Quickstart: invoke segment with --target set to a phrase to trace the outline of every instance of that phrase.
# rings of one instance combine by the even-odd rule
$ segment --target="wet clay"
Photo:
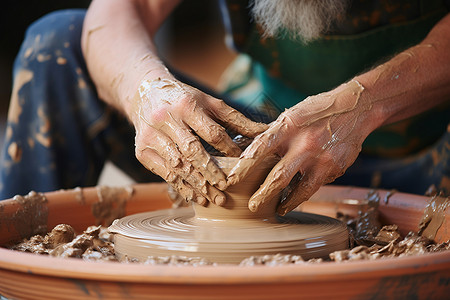
[[[441,243],[436,243],[429,237],[422,235],[423,229],[422,224],[427,223],[442,224],[442,219],[448,200],[431,198],[430,202],[425,210],[418,232],[409,232],[403,239],[396,224],[381,226],[379,219],[378,207],[380,198],[376,191],[370,191],[366,196],[367,205],[361,207],[357,217],[353,218],[338,211],[336,217],[347,224],[349,233],[350,249],[341,250],[330,253],[328,258],[324,260],[320,259],[316,259],[304,260],[301,256],[285,255],[276,255],[254,256],[245,259],[241,262],[241,266],[267,265],[269,266],[293,264],[304,264],[319,263],[323,261],[330,261],[339,262],[369,260],[419,255],[430,253],[450,250],[450,241],[446,241]]]
[[[273,202],[257,212],[251,212],[248,208],[248,199],[258,188],[278,159],[273,155],[254,168],[252,173],[240,183],[230,187],[224,192],[228,200],[221,207],[210,203],[205,207],[195,204],[193,208],[170,209],[132,215],[115,221],[109,228],[115,235],[114,239],[116,254],[120,259],[126,256],[145,263],[149,257],[162,256],[171,256],[200,257],[215,263],[240,263],[243,259],[253,255],[282,254],[297,255],[305,259],[327,257],[330,252],[346,249],[348,245],[348,233],[345,225],[336,219],[307,213],[293,212],[283,217],[277,217],[275,213],[278,200]],[[216,157],[215,161],[225,174],[229,172],[239,158]]]
[[[201,143],[200,138],[226,156],[237,156],[241,153],[241,149],[232,140],[223,126],[248,137],[254,137],[266,129],[268,125],[251,121],[238,111],[228,106],[222,101],[207,95],[196,89],[176,80],[167,72],[163,78],[158,77],[152,80],[143,80],[140,85],[138,91],[129,104],[129,115],[136,128],[136,155],[138,159],[147,169],[160,176],[167,182],[187,201],[193,201],[203,204],[207,201],[220,205],[225,202],[225,197],[221,191],[227,187],[225,175],[214,163],[210,156]]]
[[[418,233],[412,232],[402,238],[397,225],[386,225],[377,231],[380,226],[377,213],[380,197],[376,191],[370,191],[365,197],[367,205],[361,205],[358,217],[352,217],[337,211],[336,217],[348,226],[350,241],[350,249],[341,250],[330,253],[328,257],[305,260],[301,255],[281,254],[252,255],[242,260],[240,266],[252,266],[261,265],[272,266],[292,264],[313,264],[328,261],[341,262],[359,260],[368,260],[416,255],[450,250],[450,245],[449,241],[437,243],[424,236],[420,235],[421,228]],[[215,264],[204,258],[198,257],[189,257],[177,255],[149,256],[145,261],[122,255],[120,259],[114,255],[114,245],[112,236],[105,227],[97,226],[90,226],[81,235],[76,235],[71,226],[64,224],[59,224],[51,232],[44,236],[38,235],[33,236],[12,247],[14,250],[61,257],[73,257],[88,260],[96,260],[119,261],[125,263],[142,263],[152,265],[187,265],[198,266]],[[442,211],[438,209],[430,209],[430,207],[442,207],[443,200],[433,197],[424,212],[424,220],[432,220],[424,223],[430,223],[435,217],[439,218]],[[77,189],[78,193],[82,196],[81,189]],[[369,231],[372,238],[367,240]],[[366,229],[356,231],[358,227]],[[366,217],[370,214],[376,217]]]
[[[47,225],[48,213],[47,200],[44,194],[31,191],[30,193],[24,196],[17,195],[12,199],[21,205],[19,207],[12,217],[8,218],[0,215],[0,223],[6,224],[12,229],[17,231],[22,238],[28,237],[33,235],[45,233],[47,232]],[[27,219],[27,222],[22,221]]]
[[[355,130],[364,119],[366,112],[371,109],[371,104],[363,103],[360,98],[365,89],[356,79],[337,87],[333,92],[323,93],[317,96],[309,97],[300,103],[283,112],[270,126],[264,133],[256,137],[250,146],[242,153],[238,162],[231,171],[227,178],[229,185],[233,185],[242,180],[264,157],[279,150],[279,146],[292,137],[302,131],[315,126],[324,130],[322,138],[317,141],[315,156],[308,157],[308,151],[299,150],[302,155],[297,154],[295,160],[290,158],[292,154],[285,153],[284,157],[267,178],[264,185],[252,196],[249,202],[249,208],[253,211],[257,211],[271,197],[273,192],[282,190],[287,186],[286,178],[293,179],[297,183],[292,191],[280,205],[277,212],[282,215],[292,210],[302,202],[307,200],[318,187],[318,182],[325,183],[331,182],[345,171],[353,162],[360,151],[360,145],[368,133],[363,130]],[[332,169],[326,169],[312,178],[314,171],[309,168],[303,169],[297,164],[301,159],[314,160],[319,156],[327,152],[331,153],[330,157]],[[350,154],[344,154],[344,151],[349,151],[348,145],[352,147]],[[294,178],[299,171],[303,175],[299,178]]]
[[[77,236],[72,226],[65,224],[59,224],[50,232],[46,236],[36,235],[12,247],[13,250],[28,252],[66,258],[70,257],[79,258],[86,260],[116,261],[114,254],[114,246],[111,240],[111,236],[105,227],[99,226],[90,226],[81,234]]]
[[[125,209],[126,203],[131,197],[133,193],[133,189],[130,187],[122,188],[124,187],[116,187],[98,186],[97,189],[98,201],[92,205],[92,213],[96,220],[96,225],[102,225],[107,226],[112,223],[116,219],[125,216]],[[80,198],[81,203],[83,200],[82,195],[81,193]],[[74,191],[74,192],[78,193],[78,190]]]
[[[450,197],[443,197],[438,195],[434,195],[431,199],[426,208],[423,216],[421,221],[419,225],[419,234],[426,237],[433,240],[436,234],[443,222],[445,218],[445,211],[450,204]]]
[[[366,197],[367,203],[367,209],[364,211],[359,210],[359,216],[357,220],[356,218],[354,229],[354,236],[356,240],[359,244],[372,244],[378,233],[380,231],[381,225],[379,221],[379,216],[378,209],[380,201],[380,197],[376,191],[370,191]]]

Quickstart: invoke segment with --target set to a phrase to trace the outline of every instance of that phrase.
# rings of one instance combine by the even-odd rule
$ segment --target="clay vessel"
[[[17,252],[0,247],[0,294],[11,299],[139,299],[147,298],[160,299],[213,299],[217,297],[239,299],[297,299],[301,297],[311,299],[447,299],[450,279],[450,251],[417,256],[366,261],[271,267],[250,267],[228,266],[181,267],[153,266],[107,262],[88,262],[76,259],[62,259]],[[46,194],[47,226],[51,228],[60,223],[68,223],[80,231],[100,220],[92,213],[99,201],[98,191],[95,187],[78,190],[59,191]],[[337,209],[355,215],[359,205],[363,205],[367,189],[334,186],[324,186],[301,209],[333,216]],[[381,222],[398,224],[403,234],[416,229],[429,198],[410,194],[394,193],[387,202],[380,201]],[[12,199],[0,202],[0,244],[4,245],[18,240],[32,232],[30,213],[39,213],[40,207],[28,214],[24,213],[24,205]],[[125,214],[171,207],[165,184],[133,185],[134,193],[125,205]],[[437,241],[450,240],[450,209],[447,208],[444,221],[436,236]],[[378,191],[382,200],[386,197],[388,191]]]
[[[251,174],[235,185],[230,187],[224,192],[226,196],[227,200],[223,206],[218,206],[211,203],[205,207],[194,204],[195,215],[197,219],[216,219],[226,221],[230,221],[237,220],[241,221],[246,220],[261,220],[275,222],[275,213],[277,204],[279,200],[279,195],[272,201],[262,209],[255,213],[248,210],[248,200],[251,196],[259,187],[263,182],[274,165],[278,162],[278,158],[274,156],[270,156],[257,166],[253,168]],[[227,176],[232,168],[237,162],[239,158],[229,157],[213,157],[214,161]]]

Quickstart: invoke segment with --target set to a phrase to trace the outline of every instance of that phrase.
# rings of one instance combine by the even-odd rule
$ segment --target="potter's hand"
[[[261,162],[268,155],[274,153],[279,154],[282,158],[271,171],[265,181],[249,200],[248,206],[251,211],[257,211],[266,201],[270,201],[286,187],[282,201],[278,206],[277,212],[282,215],[290,211],[309,198],[322,185],[333,181],[342,174],[353,163],[361,149],[362,142],[370,132],[369,125],[363,124],[371,107],[359,100],[364,88],[356,81],[351,81],[330,92],[310,97],[282,113],[270,126],[268,130],[256,137],[252,143],[241,155],[238,163],[231,171],[228,177],[228,185],[234,184],[246,176],[254,166]]]
[[[241,152],[240,148],[233,142],[222,126],[218,122],[243,135],[253,137],[267,129],[267,125],[253,122],[246,118],[240,113],[227,105],[222,101],[205,94],[198,90],[174,79],[158,79],[152,81],[144,80],[139,87],[139,91],[135,98],[132,120],[136,129],[135,149],[137,158],[146,168],[160,176],[179,192],[182,197],[188,201],[196,201],[200,204],[206,204],[206,199],[221,206],[225,201],[225,196],[220,190],[226,189],[226,177],[211,159],[199,140],[198,136],[227,156],[238,156]]]

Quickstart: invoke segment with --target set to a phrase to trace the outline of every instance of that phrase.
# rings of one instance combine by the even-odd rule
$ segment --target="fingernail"
[[[204,206],[206,204],[207,200],[205,197],[199,196],[196,199],[196,203],[202,206]]]
[[[221,195],[217,195],[214,200],[215,204],[221,206],[225,203],[226,199],[225,196]]]
[[[258,208],[256,201],[249,201],[248,206],[249,210],[253,212],[256,212]]]
[[[227,188],[227,184],[226,180],[221,180],[217,183],[217,187],[221,190],[223,191],[224,190]]]

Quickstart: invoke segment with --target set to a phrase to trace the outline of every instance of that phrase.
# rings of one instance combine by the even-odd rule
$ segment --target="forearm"
[[[257,211],[271,201],[287,186],[292,186],[283,193],[284,198],[278,208],[278,213],[283,215],[308,199],[322,185],[330,182],[342,175],[356,159],[367,136],[378,127],[421,113],[450,99],[450,24],[450,14],[437,24],[422,43],[403,52],[376,68],[358,76],[328,92],[309,97],[282,113],[270,126],[266,131],[256,137],[240,156],[238,161],[228,175],[228,184],[233,185],[245,178],[264,158],[273,153],[278,154],[282,157],[269,174],[265,181],[249,200],[249,210]]]
[[[450,99],[450,39],[450,13],[440,21],[420,44],[408,49],[397,55],[390,60],[374,69],[354,78],[364,87],[361,101],[366,101],[371,110],[371,118],[375,127],[395,122],[412,116],[437,106]]]
[[[159,77],[172,78],[158,57],[152,39],[156,31],[167,16],[179,1],[142,1],[120,0],[96,0],[91,3],[84,23],[82,37],[82,49],[91,76],[96,86],[100,98],[130,116],[133,105],[132,100],[141,81],[145,79],[154,79]]]

